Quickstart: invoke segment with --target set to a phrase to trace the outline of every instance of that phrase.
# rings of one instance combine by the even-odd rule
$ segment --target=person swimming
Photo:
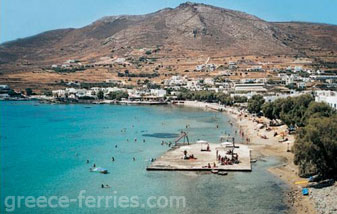
[[[112,161],[115,161],[114,157],[112,157]]]

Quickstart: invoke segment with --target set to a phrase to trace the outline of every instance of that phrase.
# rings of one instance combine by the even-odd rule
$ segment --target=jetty
[[[210,171],[214,170],[223,171],[246,171],[248,172],[252,170],[251,163],[250,150],[248,146],[243,144],[235,144],[235,148],[231,148],[225,145],[220,144],[210,143],[200,141],[196,143],[179,145],[174,147],[152,162],[147,168],[147,170],[177,171]],[[237,163],[225,164],[221,164],[221,161],[219,160],[219,156],[231,158],[232,154],[228,154],[228,151],[234,151],[234,154],[237,155],[238,159]],[[186,156],[192,157],[187,159]],[[207,150],[206,145],[208,148]]]

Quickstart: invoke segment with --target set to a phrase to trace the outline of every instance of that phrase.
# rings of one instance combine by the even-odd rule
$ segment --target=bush
[[[33,90],[30,88],[26,88],[25,91],[26,95],[29,96],[33,95]]]
[[[299,166],[299,171],[300,175],[305,175],[310,174],[317,173],[325,177],[336,177],[337,175],[337,115],[330,117],[314,117],[308,120],[308,124],[303,128],[299,129],[293,149],[295,156],[294,163]]]
[[[252,98],[249,99],[248,102],[247,110],[251,113],[259,113],[261,111],[262,105],[263,105],[265,101],[262,95],[253,95]]]
[[[128,93],[124,91],[113,91],[115,92],[111,92],[108,94],[108,98],[112,100],[121,100],[123,98],[128,98]]]

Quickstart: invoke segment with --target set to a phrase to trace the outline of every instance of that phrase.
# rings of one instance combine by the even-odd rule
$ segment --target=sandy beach
[[[269,124],[269,120],[263,117],[257,118],[249,114],[242,114],[237,108],[231,107],[224,107],[220,105],[193,101],[186,101],[183,105],[187,107],[194,107],[203,108],[206,110],[218,110],[222,109],[231,119],[231,123],[239,128],[240,132],[245,140],[246,145],[247,143],[252,151],[251,155],[253,159],[262,160],[267,156],[272,156],[281,158],[282,164],[276,167],[269,168],[270,172],[281,179],[288,184],[291,190],[287,194],[286,201],[289,206],[291,213],[305,214],[313,214],[317,213],[314,206],[314,202],[309,197],[301,195],[301,187],[294,183],[303,179],[298,176],[297,169],[293,162],[294,156],[292,152],[287,152],[288,148],[291,148],[294,142],[294,135],[289,135],[285,133],[287,128],[284,124],[283,126],[271,127],[271,130],[267,131],[265,127],[262,129],[260,124],[265,123]],[[288,141],[280,142],[283,138],[288,138]],[[275,132],[279,133],[275,136],[274,136]]]

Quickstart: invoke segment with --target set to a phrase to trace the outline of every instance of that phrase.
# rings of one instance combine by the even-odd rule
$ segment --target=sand
[[[239,113],[237,109],[228,107],[226,112],[232,119],[244,132],[245,138],[249,138],[251,140],[247,143],[252,150],[252,156],[258,159],[267,156],[281,157],[283,163],[279,166],[267,169],[277,177],[279,177],[291,187],[291,191],[287,193],[287,202],[290,208],[291,213],[296,213],[303,214],[301,213],[312,214],[316,212],[313,206],[313,202],[306,196],[302,196],[301,191],[302,187],[295,184],[295,182],[303,179],[298,176],[298,167],[293,163],[294,157],[293,153],[286,151],[291,148],[294,142],[294,135],[285,135],[284,138],[288,138],[288,141],[281,143],[279,142],[282,138],[279,133],[286,133],[287,126],[285,125],[277,127],[272,127],[272,131],[267,131],[266,128],[260,129],[257,127],[258,123],[253,121],[258,119],[269,124],[269,120],[263,117],[259,118],[254,117],[248,114],[244,115]],[[267,139],[261,139],[263,135],[267,136]],[[274,138],[274,132],[279,134]]]
[[[168,151],[161,156],[156,159],[146,170],[164,170],[187,171],[211,171],[212,169],[216,169],[220,171],[251,171],[250,149],[247,145],[237,144],[234,152],[238,154],[240,162],[236,164],[228,165],[220,165],[217,158],[217,150],[219,155],[224,156],[231,158],[231,156],[225,153],[231,149],[225,147],[218,144],[208,143],[209,144],[192,143],[194,144],[184,145],[178,146]],[[193,154],[194,158],[192,159],[183,159],[183,152],[186,151],[188,156]],[[209,151],[201,151],[201,149],[206,149],[208,144],[209,148]],[[211,168],[207,168],[208,164],[210,164]]]
[[[267,169],[273,174],[281,179],[289,185],[291,189],[287,194],[286,201],[290,208],[290,213],[307,214],[313,214],[317,213],[313,205],[313,201],[309,197],[301,195],[301,186],[296,185],[295,182],[303,179],[298,176],[298,168],[293,164],[294,157],[293,153],[287,151],[289,147],[290,150],[295,140],[293,135],[285,135],[287,127],[285,125],[276,127],[272,127],[272,130],[268,131],[264,128],[260,129],[257,122],[253,122],[256,120],[269,124],[269,120],[263,117],[257,118],[249,114],[241,114],[237,108],[231,107],[226,107],[216,104],[211,104],[194,101],[187,101],[182,105],[189,107],[196,107],[208,110],[213,110],[224,109],[226,114],[231,117],[231,122],[237,125],[244,134],[245,142],[253,152],[251,153],[252,159],[258,159],[268,156],[278,157],[282,159],[282,164],[276,167]],[[279,135],[284,132],[284,138],[288,138],[288,141],[282,143],[278,142],[283,138]],[[275,138],[274,136],[274,132],[279,133]],[[265,135],[267,139],[260,138]],[[246,141],[248,137],[249,141]]]

